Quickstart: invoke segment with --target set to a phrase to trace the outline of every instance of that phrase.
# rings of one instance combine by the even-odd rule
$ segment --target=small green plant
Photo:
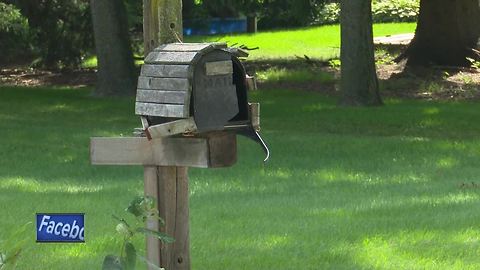
[[[378,65],[390,65],[395,63],[394,59],[396,58],[393,56],[387,51],[383,49],[377,49],[375,53],[376,63]]]
[[[473,58],[468,57],[466,58],[468,62],[470,62],[472,68],[479,69],[480,69],[480,60],[477,60]]]
[[[423,89],[425,93],[439,93],[443,91],[444,91],[444,87],[440,84],[436,82],[432,81],[424,81],[426,82],[422,82],[420,86],[420,89]]]
[[[341,60],[339,59],[331,59],[328,63],[330,67],[336,70],[339,70],[341,66]]]
[[[473,84],[474,82],[473,78],[467,74],[466,74],[462,72],[461,72],[458,74],[462,77],[460,77],[464,85],[468,85],[466,86]]]
[[[139,234],[153,236],[165,243],[172,243],[174,239],[161,232],[148,229],[144,227],[144,224],[147,219],[158,219],[163,227],[164,223],[163,221],[159,216],[157,208],[156,210],[154,199],[150,197],[136,197],[125,210],[136,218],[133,223],[129,223],[124,219],[113,215],[113,218],[119,222],[116,226],[116,231],[122,236],[122,244],[119,256],[111,254],[105,257],[103,263],[102,270],[134,270],[135,268],[138,257],[145,262],[152,268],[157,269],[163,269],[148,261],[142,256],[138,255],[135,247],[132,242],[132,239]]]
[[[0,241],[0,270],[10,270],[15,269],[19,258],[21,254],[24,250],[27,242],[26,231],[29,226],[32,222],[29,222],[18,229],[7,239],[4,241]]]

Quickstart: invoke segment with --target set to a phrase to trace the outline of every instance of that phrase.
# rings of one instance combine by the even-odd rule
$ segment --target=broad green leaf
[[[117,256],[113,255],[109,255],[105,257],[105,258],[102,265],[102,270],[125,270],[121,261],[121,260],[122,259]]]
[[[171,243],[175,241],[175,239],[171,237],[164,233],[152,230],[145,228],[137,228],[136,231],[140,233],[143,233],[147,235],[153,236],[165,243]]]
[[[125,261],[125,269],[128,270],[133,270],[135,269],[136,261],[136,250],[134,246],[131,242],[127,242],[125,246],[125,256],[126,254]]]
[[[136,197],[131,201],[129,205],[126,209],[126,211],[134,215],[135,217],[139,217],[144,216],[145,211],[144,210],[141,205],[142,201],[143,203],[144,198],[140,196],[139,196],[137,197]]]
[[[144,221],[148,218],[151,218],[158,217],[158,210],[156,209],[155,202],[154,198],[150,197],[143,197],[139,196],[139,197],[134,198],[126,209],[126,211],[134,215],[135,217]]]
[[[130,229],[128,225],[124,222],[119,222],[121,223],[117,224],[116,229],[117,232],[125,237],[129,237],[133,236],[133,232]]]

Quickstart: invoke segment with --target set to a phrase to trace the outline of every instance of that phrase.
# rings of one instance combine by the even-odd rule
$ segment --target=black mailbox
[[[238,57],[248,55],[239,50],[227,47],[226,43],[174,43],[159,46],[146,57],[139,76],[135,110],[137,115],[141,116],[143,127],[147,137],[151,138],[178,135],[193,135],[217,131],[232,131],[249,137],[260,143],[264,149],[268,159],[269,151],[259,134],[259,104],[248,103],[248,90],[247,75],[244,67]]]

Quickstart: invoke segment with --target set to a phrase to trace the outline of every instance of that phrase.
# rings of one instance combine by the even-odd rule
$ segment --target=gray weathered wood
[[[226,60],[228,61],[221,61],[209,62],[205,63],[205,68],[206,74],[207,76],[222,75],[233,74],[233,64],[231,60]]]
[[[164,52],[168,51],[173,52],[196,52],[211,48],[227,48],[227,44],[225,43],[170,43],[172,44],[167,44],[161,45],[154,50],[154,51],[158,52],[162,51]]]
[[[182,270],[186,270],[190,269],[189,238],[189,220],[188,197],[188,177],[187,168],[181,167],[158,167],[158,172],[159,194],[158,198],[159,206],[159,214],[164,217],[165,223],[165,227],[161,230],[175,238],[175,242],[171,244],[161,244],[161,250],[160,265],[167,269]]]
[[[248,76],[248,74],[246,77],[247,87],[249,91],[254,91],[258,90],[256,79],[256,78],[252,76]]]
[[[179,104],[184,104],[187,99],[188,93],[187,91],[173,91],[151,90],[143,90],[139,89],[137,92],[136,101],[139,102],[156,103]]]
[[[143,116],[140,116],[140,118],[142,125],[143,130],[147,129],[149,127],[149,123],[147,117]]]
[[[195,122],[193,118],[186,118],[188,119],[183,119],[162,124],[149,127],[148,130],[149,133],[152,138],[158,138],[170,136],[184,133],[188,133],[195,132],[197,129]]]
[[[251,122],[253,127],[257,132],[260,131],[260,104],[258,103],[250,103],[249,106],[251,117]]]
[[[162,78],[148,77],[140,76],[138,80],[138,89],[152,90],[155,89],[159,90],[182,91],[188,91],[190,86],[188,79],[182,78]]]
[[[154,139],[150,141],[144,137],[91,138],[90,144],[90,160],[93,165],[133,165],[156,166],[181,166],[202,168],[221,167],[228,167],[233,165],[236,160],[236,138],[235,134],[223,133],[216,133],[205,137],[199,138],[173,138],[171,137]],[[215,158],[221,156],[223,158]]]
[[[141,74],[142,76],[153,77],[176,78],[185,78],[189,77],[189,65],[152,65],[146,64],[142,66],[141,70]]]
[[[155,116],[164,117],[179,118],[183,118],[188,117],[186,110],[184,105],[174,104],[162,104],[148,103],[136,102],[135,110],[135,114],[140,115]]]
[[[221,132],[213,136],[208,140],[209,154],[209,168],[225,167],[227,165],[234,165],[237,161],[237,154],[236,156],[237,148],[236,134],[230,133]]]
[[[196,56],[197,56],[198,52],[155,52],[155,51],[151,53],[145,58],[145,63],[150,64],[190,64]]]
[[[144,39],[145,55],[161,44],[176,42],[183,38],[182,11],[182,3],[177,0],[143,0],[144,28]]]
[[[144,195],[154,198],[158,198],[159,194],[158,195],[159,190],[158,173],[157,166],[144,166]],[[146,257],[149,261],[157,266],[160,266],[160,255],[161,244],[157,237],[150,236],[146,236]],[[149,218],[146,222],[146,228],[156,231],[160,231],[161,226],[159,220],[156,218]],[[155,199],[155,205],[158,210],[158,203]]]
[[[123,137],[118,138],[91,138],[90,153],[92,165],[133,165],[156,166],[184,166],[204,168],[208,168],[208,139],[202,138],[172,138],[154,139],[149,142],[147,138],[137,137]]]

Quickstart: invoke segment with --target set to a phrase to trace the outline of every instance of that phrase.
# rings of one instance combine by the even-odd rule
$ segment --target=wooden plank
[[[136,102],[135,111],[136,115],[153,116],[166,117],[179,118],[183,118],[188,117],[188,113],[186,112],[186,108],[184,105],[176,104],[162,104],[148,103]]]
[[[158,167],[158,172],[159,194],[158,198],[159,208],[159,214],[164,217],[165,225],[161,230],[165,233],[174,237],[176,242],[169,244],[162,244],[161,248],[160,265],[166,269],[185,270],[190,269],[189,238],[189,218],[188,199],[189,195],[188,190],[188,170],[184,167]]]
[[[148,77],[140,76],[138,80],[138,86],[137,84],[138,89],[153,90],[160,90],[181,91],[188,91],[190,87],[189,80],[185,78],[162,78]]]
[[[161,45],[154,50],[154,51],[158,52],[161,51],[166,52],[164,51],[181,52],[196,52],[204,50],[208,48],[227,48],[227,44],[225,43],[170,43],[172,44],[167,44]]]
[[[216,167],[214,168],[232,166],[236,161],[236,135],[232,133],[220,132],[203,137],[190,137],[174,138],[170,137],[162,138],[155,138],[150,141],[144,137],[91,138],[90,145],[90,160],[93,165],[133,165],[156,166],[181,166],[203,168]]]
[[[209,168],[216,168],[229,167],[234,165],[237,161],[237,142],[235,133],[222,132],[218,132],[210,137],[208,141],[209,153]]]
[[[183,29],[181,12],[182,7],[178,0],[143,0],[143,13],[144,37],[145,57],[151,51],[159,45],[174,42],[178,42],[178,39],[183,39]]]
[[[150,141],[144,137],[118,137],[116,138],[91,138],[90,147],[90,156],[92,165],[133,165],[156,166],[183,166],[203,168],[208,168],[209,152],[208,147],[207,138],[170,138],[154,139]]]
[[[190,64],[193,60],[197,54],[197,52],[160,52],[152,51],[145,59],[145,63],[148,64]]]
[[[249,103],[249,106],[251,118],[251,122],[253,127],[256,132],[260,131],[260,104],[258,103]]]
[[[144,166],[144,195],[154,198],[158,198],[159,185],[158,180],[158,172],[156,166]],[[146,259],[157,266],[161,265],[160,264],[160,257],[161,243],[159,239],[155,237],[151,236],[146,236]],[[146,228],[156,231],[160,231],[161,226],[157,218],[148,218],[146,222]],[[158,209],[158,203],[155,199],[156,208]]]
[[[222,75],[234,74],[233,73],[233,64],[231,60],[227,60],[229,61],[221,61],[209,62],[205,63],[205,67],[206,73],[207,76]]]
[[[157,138],[166,137],[179,134],[186,133],[195,132],[197,129],[195,122],[193,118],[189,118],[187,119],[183,119],[162,124],[149,127],[148,131],[152,139],[153,138]]]
[[[176,78],[188,78],[189,76],[189,65],[152,65],[146,64],[142,66],[141,71],[141,76],[152,77]]]
[[[179,104],[184,104],[187,98],[188,92],[186,91],[172,91],[150,90],[144,90],[141,89],[137,90],[136,101],[139,102],[156,103]]]

